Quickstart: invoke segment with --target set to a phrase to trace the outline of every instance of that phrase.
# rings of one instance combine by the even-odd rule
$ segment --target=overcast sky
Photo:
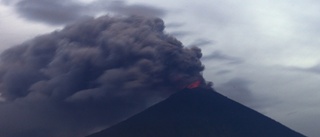
[[[317,83],[320,79],[320,36],[320,14],[320,2],[315,0],[215,0],[186,1],[182,0],[169,1],[161,0],[150,0],[146,1],[140,0],[117,1],[89,0],[72,0],[68,1],[60,0],[1,0],[0,9],[0,51],[11,47],[39,35],[51,32],[68,24],[105,14],[136,14],[146,16],[154,16],[161,17],[166,23],[166,32],[177,37],[185,46],[200,46],[204,55],[202,60],[206,68],[204,75],[206,79],[214,83],[214,88],[219,92],[256,110],[272,118],[297,131],[311,137],[319,136],[320,119],[318,118],[320,114],[320,87]]]

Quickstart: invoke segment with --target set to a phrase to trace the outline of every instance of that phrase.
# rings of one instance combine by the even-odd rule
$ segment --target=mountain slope
[[[229,99],[210,89],[197,88],[195,89],[185,89],[173,95],[167,99],[132,117],[112,127],[97,133],[93,134],[87,137],[302,137],[304,136],[261,114],[236,102]]]

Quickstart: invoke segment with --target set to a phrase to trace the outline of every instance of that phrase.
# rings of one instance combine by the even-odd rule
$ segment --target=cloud
[[[55,1],[49,0],[22,0],[15,4],[15,8],[19,15],[24,18],[32,21],[36,21],[43,22],[53,25],[59,25],[64,24],[71,23],[75,21],[86,19],[91,14],[88,14],[84,13],[89,11],[86,10],[86,6],[82,4],[72,0],[68,1],[60,0],[53,0]]]
[[[105,8],[106,8],[110,11],[120,14],[129,15],[134,15],[154,17],[162,17],[166,14],[165,10],[148,5],[136,4],[129,5],[124,1],[112,1],[112,2],[104,7]]]
[[[207,55],[202,58],[203,61],[210,60],[214,60],[225,61],[229,63],[230,64],[239,64],[243,62],[243,60],[239,58],[234,57],[227,55],[224,54],[220,51],[215,51],[211,53],[212,54]]]
[[[167,23],[166,26],[166,28],[176,28],[181,27],[185,25],[185,23]]]
[[[307,68],[293,66],[287,67],[280,67],[285,69],[287,70],[296,71],[300,71],[304,72],[313,73],[320,74],[320,63],[319,63],[315,65],[310,67],[305,67]]]
[[[243,1],[241,2],[229,0],[223,1],[216,0],[212,1],[201,1],[200,3],[196,3],[192,2],[187,3],[187,6],[191,8],[188,10],[192,12],[189,13],[192,14],[199,18],[201,18],[201,21],[208,22],[210,22],[211,26],[216,26],[216,29],[224,28],[233,26],[240,23],[246,22],[246,20],[250,19],[251,11],[247,11],[250,7],[247,6],[253,3],[249,2],[245,2]]]
[[[309,68],[303,69],[300,70],[304,70],[309,72],[318,73],[320,74],[320,64],[318,64]]]
[[[187,31],[173,31],[169,33],[167,33],[173,36],[181,38],[191,34],[193,32]]]
[[[98,14],[107,12],[116,14],[127,15],[127,16],[134,15],[154,17],[161,17],[166,14],[165,10],[151,6],[147,5],[139,4],[133,4],[129,5],[124,1],[108,1],[102,0],[94,1],[90,3],[82,3],[78,1],[72,0],[67,1],[61,0],[22,0],[13,2],[15,9],[20,16],[28,20],[33,21],[40,22],[52,25],[63,25],[72,23],[77,21],[84,20],[89,18],[94,17]],[[9,2],[3,2],[8,4]]]
[[[210,40],[204,39],[198,39],[196,40],[190,45],[199,47],[203,46],[215,44]]]
[[[252,91],[250,90],[249,85],[251,84],[249,81],[242,78],[234,78],[227,82],[222,84],[217,87],[216,86],[217,91],[222,93],[222,94],[227,96],[228,97],[237,101],[244,104],[251,104],[251,102],[253,99]]]
[[[202,54],[199,48],[189,48],[183,47],[182,43],[173,37],[164,33],[164,22],[158,18],[150,18],[134,16],[128,17],[117,17],[103,16],[99,18],[83,21],[66,27],[62,30],[39,36],[2,52],[0,60],[0,133],[0,137],[42,137],[46,136],[55,137],[81,137],[97,129],[108,127],[144,109],[152,104],[169,96],[182,86],[190,83],[197,79],[202,78],[202,72],[204,68],[200,60]]]
[[[221,69],[223,70],[219,70],[216,74],[215,72],[216,75],[221,75],[226,74],[232,72],[231,70]]]
[[[262,111],[267,108],[276,104],[280,102],[278,101],[280,100],[266,96],[262,96],[255,93],[259,91],[252,91],[250,87],[250,86],[254,83],[244,78],[243,78],[235,77],[237,78],[232,78],[232,79],[215,87],[216,91],[238,102],[256,110]]]

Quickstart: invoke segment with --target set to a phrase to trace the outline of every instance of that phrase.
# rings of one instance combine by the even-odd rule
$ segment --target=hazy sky
[[[177,0],[173,1],[157,0],[144,1],[140,0],[117,1],[105,0],[72,0],[68,1],[60,0],[1,0],[0,9],[0,51],[23,42],[36,36],[51,32],[73,22],[84,20],[92,16],[97,16],[105,14],[135,14],[147,16],[157,16],[162,18],[166,25],[166,32],[176,36],[186,46],[196,45],[200,47],[204,55],[202,60],[206,68],[204,75],[206,79],[214,82],[214,87],[217,91],[258,111],[272,118],[297,131],[311,137],[319,136],[320,119],[318,118],[320,114],[320,87],[317,83],[320,79],[320,42],[319,37],[320,33],[319,18],[320,2],[315,0],[243,0],[239,1],[233,0],[205,0],[191,1]]]

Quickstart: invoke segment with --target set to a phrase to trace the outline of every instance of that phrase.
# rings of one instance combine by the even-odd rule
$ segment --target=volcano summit
[[[89,136],[87,137],[304,137],[304,136],[263,115],[223,96],[211,89],[199,87],[201,88],[185,89],[173,95],[164,101],[159,103],[140,113],[114,126],[102,131]]]

